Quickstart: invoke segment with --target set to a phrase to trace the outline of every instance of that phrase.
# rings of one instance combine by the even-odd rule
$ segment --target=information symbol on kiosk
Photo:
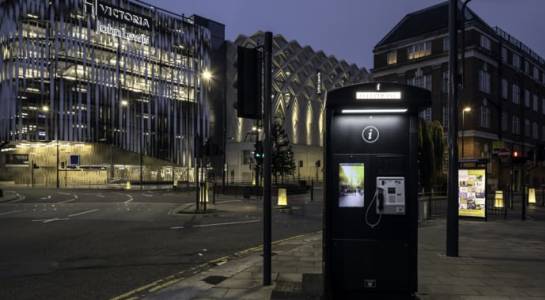
[[[365,142],[370,143],[375,143],[379,138],[380,134],[378,130],[375,126],[368,126],[364,128],[362,132],[362,138]]]

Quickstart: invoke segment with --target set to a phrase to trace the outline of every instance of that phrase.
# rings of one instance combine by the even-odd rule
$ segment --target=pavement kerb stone
[[[227,280],[236,276],[244,271],[261,264],[262,257],[258,252],[262,250],[263,246],[258,246],[239,251],[231,255],[214,259],[202,264],[155,281],[110,299],[114,300],[155,299],[173,299],[172,291],[178,286],[181,290],[176,294],[175,299],[198,299],[200,294],[212,288],[220,287],[217,285],[211,285],[202,280],[211,275],[218,275],[227,277]],[[321,231],[291,237],[273,242],[273,252],[275,246],[292,243],[296,240],[300,240],[304,242],[308,237],[313,235],[321,237]],[[265,287],[272,291],[273,287]],[[261,274],[255,277],[261,279]],[[275,279],[277,274],[273,274],[273,279]],[[255,268],[261,272],[261,268]]]

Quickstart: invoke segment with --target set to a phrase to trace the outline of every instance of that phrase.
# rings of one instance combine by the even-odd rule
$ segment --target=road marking
[[[64,201],[56,202],[58,204],[68,203],[76,201],[78,199],[79,199],[78,195],[74,194],[72,195],[75,197]],[[73,194],[68,194],[71,195]]]
[[[233,203],[231,202],[242,202],[242,200],[226,200],[224,201],[216,201],[216,204]]]
[[[68,217],[72,217],[79,216],[87,214],[92,213],[99,211],[99,209],[91,209],[89,210],[77,213],[69,214]]]
[[[24,201],[26,198],[26,196],[22,195],[15,191],[8,191],[15,194],[17,198],[17,199],[10,201],[8,202],[10,203],[14,203]]]
[[[101,198],[105,198],[106,197],[102,194],[96,194],[96,196]]]
[[[218,226],[230,225],[247,224],[260,222],[262,220],[256,219],[255,220],[239,221],[228,222],[218,223],[206,224],[202,224],[190,226],[190,227],[195,228],[202,228]],[[186,228],[183,226],[173,226],[169,228],[175,230]]]
[[[69,220],[69,218],[59,218],[55,217],[57,218],[45,219],[36,219],[31,221],[36,222],[40,222],[44,224],[51,223],[49,222],[62,221]]]
[[[153,197],[153,195],[152,194],[148,194],[144,193],[143,196],[146,197]]]
[[[63,195],[68,195],[68,196],[73,194],[65,192],[60,192],[60,191],[56,193]]]
[[[49,195],[45,197],[44,197],[39,198],[42,200],[46,200],[51,199],[51,197],[53,196]]]
[[[11,210],[13,211],[9,211],[0,213],[0,216],[12,214],[20,212],[22,212],[22,210]]]
[[[128,204],[132,202],[134,200],[133,196],[129,194],[124,194],[129,198],[128,200],[124,202],[124,204]]]

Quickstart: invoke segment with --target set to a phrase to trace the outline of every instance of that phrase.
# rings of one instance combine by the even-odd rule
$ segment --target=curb
[[[263,245],[261,245],[238,251],[233,254],[217,258],[193,267],[187,270],[184,270],[157,280],[150,283],[134,289],[118,296],[113,297],[109,300],[134,300],[139,299],[157,291],[168,287],[190,277],[207,270],[213,267],[220,266],[236,259],[247,257],[263,249]],[[272,245],[276,245],[288,241],[319,233],[320,231],[308,233],[294,236],[272,242]]]

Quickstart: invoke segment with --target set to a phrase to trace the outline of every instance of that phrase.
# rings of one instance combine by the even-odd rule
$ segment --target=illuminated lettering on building
[[[103,21],[99,17],[115,20],[133,26],[139,27],[146,30],[150,30],[150,22],[148,18],[104,3],[97,0],[84,0],[84,11],[87,15],[90,9],[91,16],[97,19],[97,32],[110,35],[122,39],[133,42],[149,45],[150,41],[149,35],[138,33],[129,32],[126,27],[114,25]]]
[[[401,92],[356,92],[356,99],[360,100],[371,99],[401,99]]]

